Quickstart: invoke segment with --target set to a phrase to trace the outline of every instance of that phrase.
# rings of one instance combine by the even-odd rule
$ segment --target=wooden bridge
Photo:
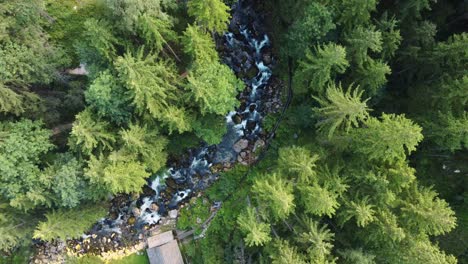
[[[151,264],[184,264],[182,255],[179,248],[177,240],[175,239],[172,231],[168,231],[148,238],[147,241],[148,246],[147,253],[150,263]]]

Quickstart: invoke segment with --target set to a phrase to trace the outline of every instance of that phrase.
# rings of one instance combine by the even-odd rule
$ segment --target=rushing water
[[[117,205],[112,217],[102,219],[86,234],[80,239],[73,241],[72,245],[80,245],[78,252],[86,252],[82,241],[102,238],[102,242],[111,237],[115,244],[119,245],[121,240],[130,240],[128,234],[124,239],[119,239],[127,233],[133,233],[131,240],[137,240],[138,234],[145,227],[158,224],[162,216],[167,214],[169,210],[176,209],[182,202],[196,193],[208,187],[219,175],[210,169],[215,164],[231,164],[235,162],[238,154],[233,148],[234,144],[242,138],[251,141],[256,140],[262,131],[261,124],[263,110],[262,101],[262,94],[272,75],[271,66],[271,58],[265,61],[265,53],[271,43],[261,26],[261,19],[257,16],[249,2],[241,0],[233,6],[232,19],[227,33],[218,40],[218,44],[223,62],[227,64],[246,85],[246,89],[238,96],[242,103],[239,108],[226,115],[227,132],[219,145],[205,146],[191,151],[189,159],[181,162],[179,166],[171,168],[159,175],[149,182],[144,195],[135,200],[129,197],[124,202]],[[171,181],[171,188],[167,186],[167,181]],[[92,250],[93,242],[91,246],[87,245],[88,250]],[[132,228],[128,230],[129,222]],[[139,211],[136,215],[135,210]]]

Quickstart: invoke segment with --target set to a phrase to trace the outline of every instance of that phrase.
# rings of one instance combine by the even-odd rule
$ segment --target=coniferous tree
[[[332,137],[337,128],[343,128],[346,133],[353,127],[357,127],[363,122],[369,118],[367,103],[368,99],[363,100],[361,99],[363,92],[359,90],[359,87],[355,88],[350,86],[345,93],[342,88],[340,83],[338,86],[334,85],[330,85],[327,89],[326,94],[324,99],[313,97],[319,102],[322,107],[314,109],[320,118],[319,122],[317,124],[318,130],[324,132],[328,130],[327,134],[330,139]]]
[[[354,130],[352,137],[354,140],[353,147],[356,152],[366,155],[371,160],[394,162],[400,160],[404,160],[407,154],[409,154],[415,150],[417,145],[423,138],[421,133],[422,129],[417,125],[403,115],[383,114],[380,120],[376,118],[370,118],[364,123],[367,126]]]
[[[315,181],[316,172],[315,167],[316,167],[316,163],[319,159],[319,155],[313,155],[306,149],[302,147],[293,146],[279,149],[279,167],[297,177],[299,183],[310,183]]]
[[[189,15],[194,17],[197,24],[206,30],[215,32],[219,33],[223,33],[227,28],[227,24],[230,18],[229,7],[220,0],[192,0],[188,2],[188,11]]]
[[[101,218],[106,214],[106,210],[100,205],[90,205],[75,209],[63,210],[63,209],[51,212],[46,214],[47,220],[39,223],[39,224],[34,232],[34,238],[40,239],[46,241],[50,241],[56,239],[60,239],[64,240],[70,238],[78,238],[94,224],[97,220]]]
[[[378,53],[382,51],[382,33],[373,26],[367,27],[359,26],[345,36],[345,40],[348,45],[346,48],[350,58],[360,67],[364,62],[368,61],[370,57],[368,56],[369,52],[373,52]]]
[[[246,211],[238,216],[237,222],[241,231],[246,235],[244,239],[247,245],[251,247],[256,246],[261,246],[267,243],[271,240],[270,234],[270,228],[269,224],[265,223],[259,221],[255,215],[255,210],[251,207],[247,207]]]
[[[293,190],[292,185],[283,179],[277,174],[273,174],[271,175],[267,175],[262,179],[256,180],[253,186],[252,190],[257,196],[260,204],[264,205],[267,209],[269,214],[276,220],[280,220],[285,218],[291,213],[295,207],[294,201]]]
[[[113,150],[113,145],[116,141],[116,137],[110,130],[110,124],[97,118],[87,109],[76,116],[76,120],[74,123],[71,134],[69,144],[73,149],[78,150],[87,155],[91,155],[95,150],[103,151],[104,150]]]

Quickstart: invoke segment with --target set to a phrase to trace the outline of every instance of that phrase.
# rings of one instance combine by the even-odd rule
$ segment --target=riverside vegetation
[[[184,256],[194,263],[468,263],[467,149],[468,143],[468,65],[467,4],[460,0],[288,0],[241,0],[241,4],[253,5],[270,38],[277,63],[272,74],[286,83],[291,77],[294,96],[264,157],[249,170],[241,164],[220,175],[219,180],[181,210],[178,227],[197,229],[209,214],[209,201],[224,201],[203,237],[183,245]],[[0,0],[0,249],[2,262],[27,262],[36,244],[79,238],[100,219],[108,216],[109,199],[123,195],[139,196],[150,177],[164,171],[168,162],[178,161],[187,148],[199,147],[199,141],[211,145],[220,143],[227,132],[226,114],[242,107],[239,96],[251,74],[238,75],[227,66],[216,42],[228,29],[233,1],[211,0]],[[263,119],[263,130],[270,131],[282,113],[271,113]],[[85,64],[86,75],[72,75],[69,70]],[[69,262],[98,262],[93,255]]]

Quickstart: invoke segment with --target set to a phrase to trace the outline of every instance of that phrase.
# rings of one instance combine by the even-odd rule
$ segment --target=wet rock
[[[133,225],[136,221],[136,218],[134,217],[130,217],[127,222],[129,225]]]
[[[264,54],[263,55],[263,61],[265,65],[267,65],[271,64],[272,60],[272,58],[271,53],[266,53]]]
[[[159,209],[159,207],[156,203],[152,203],[150,207],[152,211],[156,211],[156,213]]]
[[[248,140],[244,139],[240,139],[240,140],[236,142],[233,146],[233,148],[236,153],[240,153],[243,149],[247,148],[249,143]]]
[[[141,213],[140,209],[138,208],[134,208],[132,209],[132,213],[135,217],[139,217]]]
[[[255,152],[259,149],[263,148],[265,145],[265,141],[261,139],[259,139],[254,143],[253,152]]]
[[[242,118],[240,114],[236,113],[236,114],[232,116],[232,121],[236,124],[240,124],[242,122]]]
[[[178,210],[176,209],[172,210],[170,210],[168,214],[171,219],[176,219],[178,215]]]

